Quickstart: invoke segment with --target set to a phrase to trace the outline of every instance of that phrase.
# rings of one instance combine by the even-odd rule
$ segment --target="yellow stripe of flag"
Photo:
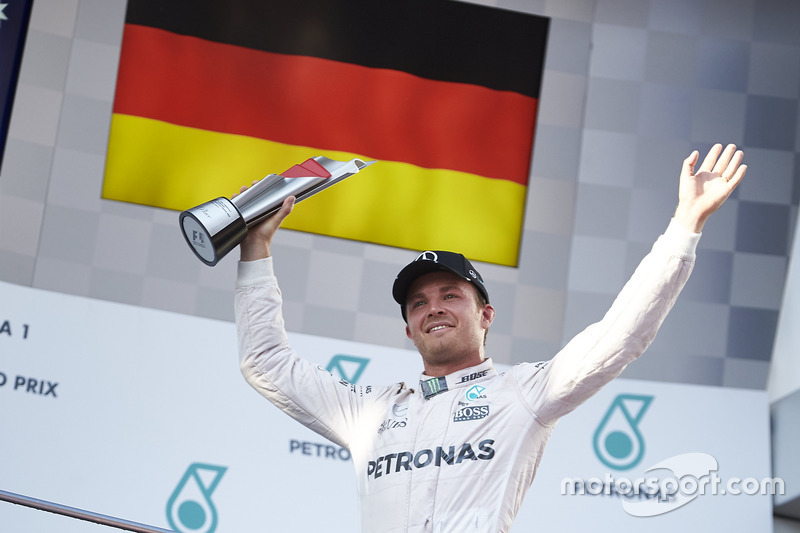
[[[402,162],[382,161],[374,166],[300,203],[284,223],[285,228],[416,250],[446,249],[460,252],[474,260],[516,267],[524,211],[525,187],[516,183],[443,169],[426,169]],[[313,156],[322,155],[338,160],[371,159],[362,155],[285,144],[238,135],[220,133],[179,126],[156,120],[119,114],[113,114],[103,193],[104,198],[181,211],[220,196],[230,197],[242,187],[270,173],[279,173]]]

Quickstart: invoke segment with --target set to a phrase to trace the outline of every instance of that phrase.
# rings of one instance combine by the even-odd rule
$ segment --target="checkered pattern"
[[[765,388],[800,193],[793,174],[799,160],[798,99],[800,92],[800,4],[792,0],[709,0],[693,2],[669,0],[498,0],[496,6],[552,17],[519,269],[479,264],[498,311],[486,351],[500,363],[547,359],[577,332],[600,318],[632,270],[668,222],[675,205],[679,165],[693,148],[704,152],[715,141],[742,145],[751,169],[740,190],[706,226],[694,275],[649,352],[626,371],[625,377],[750,388]],[[210,269],[191,254],[178,230],[177,213],[100,199],[125,0],[39,0],[35,1],[0,184],[0,276],[2,280],[50,290],[231,321],[236,251]],[[273,254],[286,301],[285,314],[289,330],[411,349],[390,290],[395,275],[416,253],[285,230],[276,237]]]

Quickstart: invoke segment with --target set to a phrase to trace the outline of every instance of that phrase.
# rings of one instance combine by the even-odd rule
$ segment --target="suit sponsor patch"
[[[484,405],[482,406],[469,406],[458,409],[454,414],[453,421],[457,422],[482,419],[489,415],[489,405]]]

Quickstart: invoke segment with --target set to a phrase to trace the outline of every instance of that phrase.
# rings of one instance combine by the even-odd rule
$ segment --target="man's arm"
[[[270,248],[273,237],[284,219],[292,210],[294,198],[289,196],[276,214],[248,230],[248,234],[240,246],[241,258],[238,269],[235,297],[235,310],[239,349],[240,368],[247,382],[258,392],[287,414],[326,438],[342,446],[350,448],[357,423],[361,418],[361,407],[364,402],[389,392],[389,388],[364,387],[347,384],[314,364],[300,358],[290,346],[282,315],[282,297],[274,274]]]
[[[693,267],[699,232],[710,215],[722,205],[743,178],[747,166],[741,164],[743,154],[731,144],[723,150],[721,145],[714,145],[697,171],[698,152],[693,152],[684,162],[680,177],[678,207],[667,231],[662,235],[623,288],[602,320],[590,326],[578,335],[539,372],[528,375],[518,369],[521,395],[543,424],[550,424],[582,403],[624,370],[629,363],[639,357],[653,341],[660,326],[687,281]]]

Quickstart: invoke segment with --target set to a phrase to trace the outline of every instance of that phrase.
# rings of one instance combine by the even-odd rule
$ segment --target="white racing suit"
[[[241,369],[248,382],[281,410],[331,441],[350,450],[356,473],[363,533],[420,531],[426,533],[507,532],[533,479],[547,441],[558,419],[577,407],[618,374],[647,348],[691,273],[699,234],[692,234],[673,222],[646,256],[602,320],[580,333],[549,362],[519,364],[499,374],[489,358],[479,365],[444,377],[422,376],[419,386],[400,383],[388,386],[357,386],[345,382],[297,356],[288,343],[281,312],[281,297],[270,259],[240,263],[236,294],[236,307]]]

